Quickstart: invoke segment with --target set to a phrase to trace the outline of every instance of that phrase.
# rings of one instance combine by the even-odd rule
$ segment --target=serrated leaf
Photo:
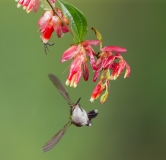
[[[46,0],[40,0],[40,4],[41,2],[40,7],[43,8],[45,10],[52,10],[52,9]],[[51,3],[53,4],[52,1]]]
[[[58,1],[60,4],[62,8],[62,10],[65,16],[69,18],[70,22],[70,26],[73,33],[75,43],[79,43],[83,41],[85,36],[86,36],[88,26],[87,21],[85,17],[81,11],[80,11],[74,6],[66,2],[59,0]]]

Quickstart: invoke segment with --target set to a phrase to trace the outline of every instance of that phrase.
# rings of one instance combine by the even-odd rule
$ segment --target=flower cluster
[[[76,87],[80,79],[82,74],[82,69],[83,71],[83,76],[85,81],[87,81],[89,77],[89,72],[87,62],[88,61],[87,56],[89,57],[91,66],[93,70],[96,70],[95,58],[94,57],[95,53],[91,46],[92,45],[96,46],[100,44],[100,41],[98,40],[86,40],[88,41],[84,41],[77,45],[72,45],[69,49],[65,51],[62,57],[61,63],[62,62],[64,62],[73,58],[73,62],[71,64],[70,68],[70,72],[67,79],[66,84],[67,85],[73,86]]]
[[[109,92],[108,88],[109,86],[110,80],[116,80],[119,76],[124,70],[126,67],[124,78],[126,78],[130,76],[130,67],[120,54],[127,52],[126,51],[126,49],[118,46],[107,46],[103,48],[101,48],[101,50],[97,56],[98,58],[96,62],[97,69],[96,70],[94,74],[93,80],[95,83],[101,72],[100,80],[96,87],[95,88],[92,94],[90,101],[94,102],[94,99],[96,99],[101,95],[104,90],[106,92],[101,96],[100,101],[102,103],[104,103],[106,100],[108,96]],[[110,70],[112,70],[112,72],[110,75]]]
[[[95,98],[96,99],[101,95],[104,90],[106,92],[101,96],[100,100],[101,104],[105,102],[109,94],[109,86],[110,80],[116,80],[119,76],[124,70],[126,67],[126,70],[124,78],[125,78],[129,77],[130,73],[130,67],[120,54],[127,52],[126,51],[126,49],[118,46],[107,46],[103,48],[101,48],[99,53],[97,55],[94,51],[90,45],[96,45],[96,46],[100,44],[99,40],[89,40],[85,41],[84,41],[78,45],[73,45],[67,50],[63,54],[61,62],[63,62],[72,58],[73,58],[73,60],[70,67],[70,71],[66,82],[66,85],[68,85],[76,87],[79,81],[83,70],[83,74],[84,80],[88,80],[89,74],[88,68],[86,62],[88,61],[87,56],[89,57],[90,62],[91,66],[94,71],[94,75],[93,80],[95,83],[101,73],[100,80],[97,84],[91,96],[91,97],[90,101],[93,102]],[[97,59],[95,62],[95,57],[97,57]],[[112,74],[110,74],[111,69],[112,70]]]
[[[71,15],[71,14],[76,15],[79,22],[76,24],[81,26],[79,31],[75,24],[74,19],[70,19],[71,21],[70,28],[74,24],[75,29],[71,30],[69,27],[69,21],[67,17],[65,17],[61,10],[55,7],[54,3],[55,5],[56,0],[15,0],[18,2],[17,7],[23,6],[27,13],[31,11],[37,12],[40,3],[45,6],[41,8],[46,10],[38,22],[39,30],[41,33],[40,39],[41,38],[45,48],[45,52],[46,54],[47,45],[52,45],[48,43],[54,31],[56,32],[58,38],[62,38],[63,34],[69,32],[73,35],[75,35],[71,32],[75,32],[80,39],[76,40],[76,44],[71,44],[70,48],[65,51],[62,56],[61,63],[72,59],[73,60],[70,66],[70,70],[67,78],[66,85],[70,85],[72,87],[76,87],[80,80],[82,75],[86,82],[89,78],[89,71],[87,62],[89,61],[92,69],[94,71],[93,82],[96,82],[99,77],[100,77],[99,81],[96,86],[91,96],[90,101],[92,102],[100,96],[100,102],[103,103],[107,100],[109,93],[110,80],[116,80],[125,69],[124,79],[130,76],[130,67],[121,55],[126,52],[126,49],[118,46],[108,46],[102,47],[102,37],[100,33],[94,28],[91,29],[96,33],[97,40],[85,40],[81,38],[84,34],[83,27],[87,32],[87,26],[85,27],[82,25],[86,24],[86,19],[81,20],[84,23],[80,23],[80,18],[83,16],[81,12],[80,14],[76,8],[70,13],[67,10],[66,15]],[[92,46],[97,46],[100,45],[100,49],[98,53],[93,50]],[[72,8],[75,6],[71,6],[67,3],[68,8]]]
[[[19,3],[17,5],[18,8],[22,6],[23,6],[23,10],[24,8],[28,14],[33,8],[34,12],[37,12],[40,2],[40,0],[14,0]],[[52,3],[55,3],[57,1],[55,0],[51,0]]]
[[[56,10],[55,8],[56,14],[53,10],[49,10],[45,11],[45,12],[40,19],[39,18],[38,24],[40,28],[39,31],[43,34],[40,37],[45,45],[46,44],[47,44],[50,39],[53,32],[55,31],[57,34],[58,38],[61,38],[63,35],[63,33],[67,33],[69,31],[67,27],[65,27],[69,25],[69,23],[68,18],[64,16],[61,10],[57,8]],[[23,6],[23,10],[24,8],[27,12],[28,14],[33,8],[34,12],[37,12],[40,2],[40,0],[16,0],[17,3],[18,1],[17,7]],[[50,3],[54,3],[57,1],[55,0],[50,0]]]
[[[60,9],[56,9],[56,11],[59,15],[62,18],[60,19],[57,15],[56,16],[52,10],[50,11],[46,11],[40,19],[39,18],[38,24],[40,27],[39,32],[40,30],[42,34],[41,37],[41,38],[44,44],[47,44],[51,36],[54,31],[57,33],[58,38],[61,38],[63,35],[63,33],[67,33],[69,31],[67,27],[62,23],[61,19],[63,19],[63,20],[66,24],[67,25],[69,24],[68,19],[65,17]]]

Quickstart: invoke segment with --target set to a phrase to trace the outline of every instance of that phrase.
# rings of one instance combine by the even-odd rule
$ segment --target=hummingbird
[[[92,119],[96,117],[98,114],[98,110],[92,110],[88,112],[87,112],[83,109],[79,103],[81,99],[80,97],[76,103],[74,103],[72,102],[68,93],[64,86],[57,76],[53,75],[54,74],[50,74],[48,75],[50,79],[61,94],[68,103],[68,104],[70,107],[70,114],[69,119],[70,119],[68,123],[51,139],[44,145],[42,149],[44,153],[50,150],[54,147],[56,146],[56,145],[65,133],[70,125],[72,125],[72,124],[78,127],[87,126],[91,126],[92,124]]]

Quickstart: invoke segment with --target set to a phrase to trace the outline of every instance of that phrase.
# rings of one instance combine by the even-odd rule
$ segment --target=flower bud
[[[102,82],[100,80],[99,82],[96,86],[91,96],[90,101],[93,102],[95,98],[96,100],[101,94],[103,90],[102,86]]]
[[[108,97],[109,93],[107,90],[100,98],[100,102],[101,104],[105,103]]]

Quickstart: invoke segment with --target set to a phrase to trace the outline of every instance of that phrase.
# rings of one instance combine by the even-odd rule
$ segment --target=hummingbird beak
[[[81,98],[81,96],[76,103],[76,105],[80,102]]]

